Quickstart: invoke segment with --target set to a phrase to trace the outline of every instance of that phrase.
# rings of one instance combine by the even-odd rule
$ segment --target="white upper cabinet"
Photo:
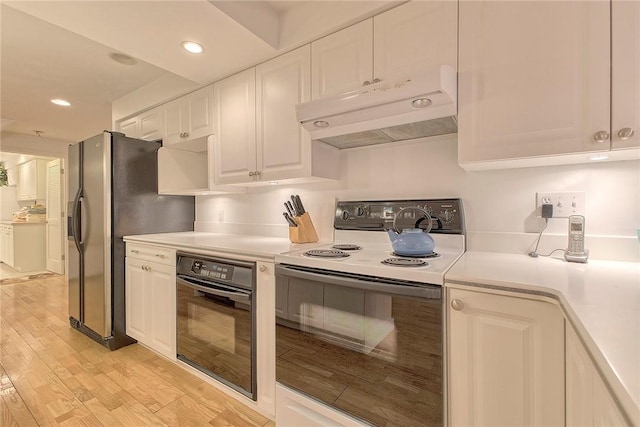
[[[251,68],[214,84],[215,126],[217,130],[214,160],[216,165],[215,183],[228,183],[247,182],[253,180],[250,174],[256,170],[256,131],[255,68]]]
[[[295,110],[296,105],[310,100],[310,46],[308,45],[256,66],[256,96],[257,166],[258,180],[274,180],[299,177],[309,174],[311,154],[311,143],[309,134],[297,121]]]
[[[163,121],[164,111],[163,107],[156,107],[156,108],[146,111],[136,116],[116,122],[116,131],[123,133],[128,137],[141,139],[151,141],[163,139]]]
[[[312,47],[312,100],[357,89],[365,85],[383,80],[410,76],[425,69],[446,64],[457,68],[457,3],[450,1],[412,1],[357,24],[313,42]]]
[[[373,17],[374,33],[374,78],[382,80],[397,77],[407,77],[421,70],[441,65],[450,65],[456,68],[457,62],[457,17],[458,10],[457,1],[412,1]]]
[[[143,113],[139,115],[139,134],[138,138],[149,141],[159,140],[163,139],[163,110],[159,107]],[[127,135],[125,131],[125,135]]]
[[[614,160],[636,155],[632,150],[614,153],[609,150],[639,146],[638,125],[640,118],[640,5],[636,2],[615,1],[611,2],[460,2],[459,79],[459,163],[468,170],[586,162],[596,152],[606,152]],[[636,135],[628,137],[631,128]]]
[[[331,95],[335,95],[359,88],[364,82],[373,80],[373,20],[369,19],[362,22],[315,41],[311,44],[312,84],[312,99],[316,99]]]
[[[311,143],[308,132],[296,121],[295,106],[310,99],[310,46],[306,45],[246,71],[214,84],[217,134],[215,153],[215,184],[255,184],[259,185],[282,180],[295,180],[299,182],[308,182],[319,179],[337,179],[339,172],[339,152],[323,143]]]
[[[612,110],[611,145],[614,150],[640,146],[640,2],[613,0],[612,5]]]
[[[129,137],[134,138],[139,138],[140,133],[139,126],[139,116],[135,116],[130,118],[119,121],[116,125],[116,130],[124,134]]]
[[[213,121],[214,117],[213,112],[213,86],[210,85],[163,105],[165,114],[164,119],[165,130],[164,134],[163,145],[185,150],[198,151],[202,151],[207,150],[206,137],[214,133]]]
[[[41,159],[34,159],[18,166],[18,179],[16,193],[17,200],[25,201],[46,200],[46,166],[47,160]]]

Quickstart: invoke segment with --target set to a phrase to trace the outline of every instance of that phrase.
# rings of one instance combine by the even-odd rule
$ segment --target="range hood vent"
[[[297,105],[296,112],[298,120],[310,133],[312,139],[321,141],[341,149],[447,134],[457,132],[456,104],[457,94],[457,77],[454,67],[443,65],[423,72],[413,77],[384,81],[339,95],[320,99]]]

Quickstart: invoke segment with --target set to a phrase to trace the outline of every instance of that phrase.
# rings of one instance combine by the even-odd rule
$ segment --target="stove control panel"
[[[431,217],[431,233],[458,234],[464,234],[464,218],[461,199],[425,199],[419,200],[367,201],[337,201],[334,223],[334,228],[342,230],[365,230],[372,231],[392,228],[394,219],[402,209],[409,207],[419,208],[427,212]],[[424,229],[428,227],[428,223],[423,218],[427,217],[420,209],[409,209],[402,212],[396,221],[397,229],[414,228],[417,222],[419,227]]]

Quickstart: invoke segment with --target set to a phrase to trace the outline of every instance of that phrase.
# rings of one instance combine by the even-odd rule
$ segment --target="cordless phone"
[[[584,247],[584,236],[585,220],[584,216],[578,215],[573,215],[569,217],[568,236],[568,247],[565,253],[565,260],[571,262],[575,262],[586,263],[588,258],[588,251]]]

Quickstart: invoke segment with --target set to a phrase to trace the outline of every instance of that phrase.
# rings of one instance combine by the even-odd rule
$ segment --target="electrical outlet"
[[[541,206],[544,204],[553,204],[553,218],[567,218],[572,215],[585,215],[585,192],[581,191],[577,191],[575,192],[542,192],[536,193],[536,215],[541,218]]]

